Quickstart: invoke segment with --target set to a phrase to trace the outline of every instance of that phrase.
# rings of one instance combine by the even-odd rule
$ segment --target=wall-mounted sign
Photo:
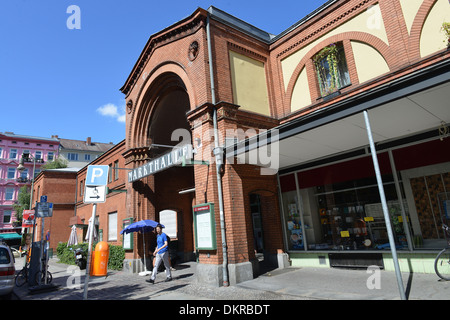
[[[194,226],[195,240],[195,248],[198,250],[214,250],[217,248],[216,239],[215,216],[214,213],[214,203],[204,203],[193,207]]]
[[[123,236],[123,249],[126,250],[133,250],[133,233],[131,232],[129,233],[124,233]],[[121,229],[124,229],[129,225],[133,223],[134,219],[132,218],[128,218],[123,220],[123,228]]]
[[[23,210],[23,215],[22,228],[31,228],[34,226],[35,222],[35,210]]]
[[[128,181],[132,182],[161,171],[182,163],[183,159],[191,159],[193,154],[193,149],[191,144],[187,144],[179,147],[176,147],[171,151],[157,158],[153,159],[142,166],[134,169],[128,173]]]

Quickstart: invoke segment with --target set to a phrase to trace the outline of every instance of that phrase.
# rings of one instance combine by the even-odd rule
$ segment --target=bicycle
[[[28,282],[29,266],[29,262],[26,262],[26,263],[23,269],[16,275],[15,279],[15,283],[17,287],[21,287],[22,286],[26,283]],[[39,279],[41,279],[41,284],[45,284],[43,283],[50,284],[52,281],[52,275],[47,269],[46,275],[47,279],[46,280],[44,274],[40,271],[36,272],[34,282],[34,284],[39,284]],[[45,264],[41,267],[45,270]]]
[[[447,247],[441,250],[438,254],[435,260],[434,266],[436,274],[442,279],[448,281],[450,281],[450,229],[447,225],[443,224],[442,226],[444,230],[444,232],[448,234],[447,241]]]
[[[29,264],[27,261],[24,267],[21,271],[19,271],[15,278],[15,283],[17,287],[21,287],[23,285],[28,282]]]

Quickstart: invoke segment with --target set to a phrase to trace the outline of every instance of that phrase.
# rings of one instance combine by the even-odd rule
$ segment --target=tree
[[[50,162],[48,162],[41,167],[42,170],[50,169],[67,168],[68,164],[68,160],[67,160],[63,158],[58,158]]]
[[[20,222],[22,222],[23,212],[23,210],[29,210],[30,198],[30,194],[27,186],[24,186],[20,188],[17,201],[13,206],[14,211],[15,209],[16,215],[16,220]]]

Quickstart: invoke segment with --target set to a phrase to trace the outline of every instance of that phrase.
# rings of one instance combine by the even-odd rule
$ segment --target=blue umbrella
[[[120,233],[121,234],[140,231],[144,233],[146,232],[153,231],[153,230],[159,223],[153,220],[142,220],[131,224],[124,228]],[[151,273],[151,272],[146,269],[146,264],[145,247],[145,243],[144,234],[143,237],[144,259],[144,267],[145,271],[144,272],[140,272],[139,275],[144,276]],[[164,228],[164,225],[161,225],[162,228]]]
[[[142,220],[131,224],[124,228],[120,233],[120,234],[140,231],[145,233],[146,232],[153,231],[153,230],[159,223],[153,220]],[[163,224],[161,228],[165,228]]]

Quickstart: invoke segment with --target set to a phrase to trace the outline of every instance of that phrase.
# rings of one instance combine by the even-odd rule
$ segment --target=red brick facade
[[[112,189],[126,189],[126,193],[110,193],[106,203],[98,205],[99,229],[103,230],[104,241],[108,239],[108,213],[117,212],[118,232],[123,219],[131,217],[136,221],[144,219],[159,220],[159,212],[166,209],[176,210],[177,217],[177,252],[185,259],[192,259],[195,249],[192,206],[212,201],[215,205],[217,249],[196,251],[200,264],[217,266],[223,263],[217,179],[214,160],[213,109],[217,109],[217,117],[220,145],[225,145],[230,138],[237,138],[239,132],[256,133],[301,118],[416,71],[448,59],[449,51],[441,50],[422,58],[420,52],[420,37],[426,19],[437,0],[424,0],[408,31],[400,0],[343,0],[328,2],[326,6],[284,33],[268,41],[253,27],[226,14],[197,9],[192,15],[150,37],[121,91],[125,94],[127,108],[126,139],[91,164],[118,164],[118,178],[107,185]],[[254,195],[258,195],[258,208],[261,220],[265,256],[275,257],[286,250],[283,235],[277,175],[261,175],[259,166],[238,163],[236,159],[227,159],[222,169],[222,180],[228,265],[255,264],[257,247],[254,235],[256,229],[251,200]],[[263,64],[266,77],[270,116],[247,111],[234,102],[233,73],[230,61],[230,50]],[[342,41],[351,84],[343,88],[338,96],[330,100],[324,100],[321,96],[316,73],[312,59],[323,47]],[[169,151],[165,146],[177,144],[181,139],[193,145],[197,152],[193,159],[209,162],[185,167],[176,166],[130,183],[126,173]],[[362,83],[352,43],[364,43],[382,56],[390,71]],[[348,23],[375,5],[379,6],[388,42],[368,32],[348,30],[325,37],[329,32]],[[311,104],[292,112],[291,103],[295,86],[302,70],[306,70]],[[76,215],[86,224],[92,212],[92,205],[83,205],[81,194],[86,173],[85,167],[76,175]],[[289,78],[283,74],[283,60],[311,44],[315,44],[298,60]],[[143,256],[142,237],[134,233],[134,250],[126,252],[126,259],[139,259]],[[72,203],[72,216],[74,212],[72,194],[70,199],[48,198],[49,203]],[[39,176],[36,186],[53,177],[57,173],[45,172]],[[173,139],[172,132],[180,128],[189,133],[187,137]],[[73,177],[57,180],[75,189]],[[57,229],[69,233],[68,222],[59,222]],[[207,23],[210,27],[210,36],[212,61],[209,61]],[[212,65],[215,95],[213,100],[209,65]],[[151,253],[154,239],[151,235],[147,240],[147,250]],[[42,188],[40,194],[54,194],[47,186]],[[111,243],[121,243],[119,237]],[[244,26],[251,31],[246,31],[238,26]]]
[[[208,59],[207,25],[209,12],[199,8],[189,17],[158,33],[150,38],[125,84],[121,90],[125,94],[128,108],[125,165],[129,168],[139,167],[152,158],[152,143],[160,143],[151,132],[159,106],[168,110],[169,106],[160,103],[161,98],[177,90],[184,91],[189,102],[187,113],[193,145],[197,140],[202,142],[198,151],[211,162],[209,166],[195,165],[192,172],[194,179],[190,187],[195,187],[195,196],[186,198],[176,194],[176,180],[189,181],[186,177],[182,178],[180,169],[171,169],[166,173],[159,173],[128,185],[127,214],[138,219],[158,219],[158,211],[172,207],[183,211],[183,234],[180,238],[185,253],[194,249],[191,210],[188,206],[206,202],[215,202],[216,213],[217,250],[199,252],[199,262],[205,264],[222,264],[222,247],[220,243],[220,225],[215,166],[211,153],[214,141],[210,133],[213,129],[212,116],[213,104],[209,71],[209,62],[213,65],[215,101],[220,101],[217,106],[219,132],[222,136],[220,143],[224,144],[225,130],[269,129],[330,105],[440,60],[448,58],[448,54],[444,52],[422,59],[419,52],[420,33],[427,15],[436,1],[425,0],[415,18],[409,35],[399,0],[343,0],[331,2],[329,6],[270,43],[212,17],[210,23],[212,62]],[[226,163],[223,169],[223,186],[224,210],[228,251],[228,263],[235,264],[255,260],[255,253],[252,218],[250,211],[250,194],[260,194],[265,249],[266,253],[276,253],[285,249],[283,244],[276,176],[261,176],[257,166]],[[233,104],[233,88],[230,61],[230,50],[264,63],[266,75],[271,118],[242,110]],[[313,64],[312,57],[323,48],[335,42],[343,42],[351,84],[343,89],[338,97],[329,101],[322,101]],[[358,31],[348,31],[337,34],[320,41],[301,58],[287,84],[283,83],[282,60],[377,4],[380,9],[389,44],[371,34]],[[353,53],[351,41],[367,44],[376,50],[385,60],[390,73],[368,82],[360,83]],[[294,86],[301,71],[306,67],[312,104],[296,112],[291,112],[291,102]],[[190,44],[198,42],[198,51],[194,59],[189,53]]]

